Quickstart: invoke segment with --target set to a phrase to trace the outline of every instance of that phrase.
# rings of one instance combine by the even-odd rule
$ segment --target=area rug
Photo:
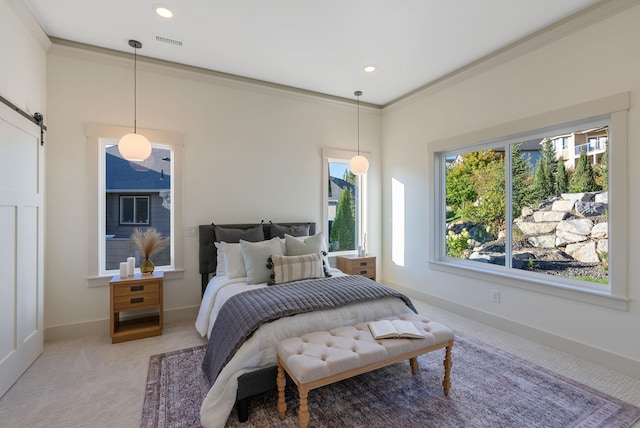
[[[450,395],[445,397],[442,390],[443,360],[444,350],[433,352],[419,357],[420,371],[412,376],[408,363],[400,363],[311,391],[309,395],[310,427],[340,427],[421,427],[554,427],[613,428],[630,426],[640,418],[640,408],[622,401],[485,344],[458,335],[453,350],[453,363]],[[199,427],[199,409],[210,386],[200,368],[205,346],[151,356],[142,419],[142,427]],[[287,409],[286,418],[281,421],[276,413],[276,392],[252,399],[249,422],[239,424],[235,408],[226,423],[227,428],[297,427],[298,398],[295,386],[288,386],[286,392]]]

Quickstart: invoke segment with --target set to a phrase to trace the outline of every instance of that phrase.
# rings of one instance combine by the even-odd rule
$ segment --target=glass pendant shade
[[[151,155],[152,149],[151,144],[147,138],[140,134],[135,133],[125,134],[119,141],[118,148],[121,155],[126,159],[130,161],[140,162],[146,160]]]
[[[367,172],[369,165],[367,158],[361,155],[357,155],[352,157],[349,163],[349,168],[351,172],[355,175],[361,175]]]

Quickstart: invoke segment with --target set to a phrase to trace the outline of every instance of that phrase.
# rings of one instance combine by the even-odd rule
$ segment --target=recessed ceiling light
[[[376,71],[376,66],[371,64],[365,66],[364,69],[365,72],[370,73]]]
[[[154,5],[154,7],[155,13],[164,18],[169,19],[173,17],[174,15],[173,13],[167,6],[163,5]]]

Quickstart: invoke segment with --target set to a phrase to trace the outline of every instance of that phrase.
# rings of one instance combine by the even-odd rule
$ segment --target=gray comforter
[[[364,277],[348,275],[344,276],[301,281],[247,291],[233,296],[221,308],[211,333],[202,367],[209,380],[213,384],[221,370],[229,361],[240,346],[263,324],[287,316],[318,310],[337,308],[354,303],[372,301],[389,297],[396,297],[403,300],[408,307],[417,312],[408,297],[390,288]]]

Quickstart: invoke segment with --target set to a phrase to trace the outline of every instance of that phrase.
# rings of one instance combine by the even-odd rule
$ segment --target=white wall
[[[316,221],[322,230],[322,148],[356,150],[356,104],[218,78],[214,76],[152,64],[138,57],[138,127],[184,134],[183,225],[238,223],[268,221]],[[47,219],[45,327],[57,327],[108,319],[108,287],[89,287],[87,278],[95,274],[87,269],[92,244],[87,213],[96,202],[90,195],[95,184],[86,180],[96,161],[88,156],[85,128],[87,123],[133,126],[133,57],[114,56],[54,43],[47,58],[49,126],[47,168],[48,198]],[[380,142],[380,110],[361,107],[361,150],[372,152],[370,199],[373,213],[368,234],[373,254],[380,252],[380,163],[376,160]],[[198,306],[200,299],[200,277],[198,271],[198,238],[185,237],[185,279],[165,281],[165,310]]]
[[[576,350],[583,345],[640,363],[640,341],[636,339],[640,330],[640,274],[635,268],[635,257],[640,251],[640,225],[636,220],[640,207],[640,199],[634,184],[640,182],[640,110],[636,104],[640,94],[640,56],[637,52],[640,35],[640,7],[636,6],[621,13],[511,60],[417,95],[386,108],[383,112],[383,277],[386,282],[403,286],[475,314],[487,314],[541,331],[571,342]],[[630,310],[625,312],[573,301],[431,269],[428,263],[428,243],[432,240],[433,208],[428,189],[434,175],[433,166],[427,163],[429,144],[436,141],[616,94],[630,90],[628,157],[628,237]],[[391,262],[391,178],[404,182],[407,201],[411,208],[406,214],[407,237],[405,267],[400,267]],[[501,290],[502,302],[497,304],[491,302],[491,289]],[[422,231],[417,237],[414,231]]]
[[[45,35],[18,0],[1,0],[0,5],[0,53],[2,57],[2,65],[0,69],[0,94],[21,109],[31,114],[38,112],[46,114],[46,106],[45,90],[46,76],[46,51],[50,44]],[[45,123],[47,119],[45,115]]]

